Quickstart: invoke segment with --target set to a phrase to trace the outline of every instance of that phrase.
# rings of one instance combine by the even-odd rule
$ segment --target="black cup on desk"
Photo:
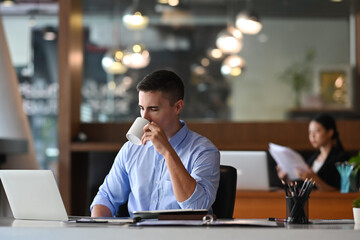
[[[294,196],[286,196],[286,215],[287,223],[301,224],[305,224],[309,223],[309,202],[308,197]]]

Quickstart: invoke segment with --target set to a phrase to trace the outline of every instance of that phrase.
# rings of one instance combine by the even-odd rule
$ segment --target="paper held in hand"
[[[298,168],[302,169],[306,171],[308,167],[303,158],[300,154],[290,148],[279,145],[273,143],[269,143],[269,151],[279,167],[280,167],[282,171],[286,172],[289,179],[290,180],[294,180],[298,179],[298,178],[295,173],[296,168]]]

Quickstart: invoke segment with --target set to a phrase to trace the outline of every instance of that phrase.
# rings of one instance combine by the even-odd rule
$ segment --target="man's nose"
[[[149,112],[150,111],[144,110],[143,113],[142,117],[146,119],[151,122],[151,118]]]

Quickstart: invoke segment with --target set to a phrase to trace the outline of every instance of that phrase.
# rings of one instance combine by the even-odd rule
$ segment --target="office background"
[[[83,190],[87,199],[75,199],[71,195],[84,185],[89,189],[97,184],[98,180],[92,183],[90,179],[99,179],[109,166],[115,153],[125,140],[123,136],[129,122],[138,114],[136,93],[133,88],[145,74],[156,68],[169,67],[177,71],[184,79],[187,87],[186,106],[183,117],[191,123],[193,128],[213,140],[222,149],[237,150],[266,150],[268,141],[275,140],[305,152],[312,150],[307,141],[306,119],[316,112],[329,111],[341,119],[340,128],[345,138],[345,147],[353,152],[359,151],[358,138],[350,133],[358,127],[359,88],[358,76],[357,1],[245,1],[239,0],[229,1],[180,1],[179,7],[170,7],[155,1],[140,1],[150,16],[149,26],[142,30],[128,30],[122,23],[122,16],[127,8],[132,5],[131,1],[45,1],[17,1],[17,5],[9,8],[1,5],[1,13],[13,61],[17,71],[25,110],[29,117],[37,152],[37,158],[42,168],[50,168],[60,172],[59,180],[65,203],[69,210],[71,205],[84,211],[84,202],[91,198],[88,190]],[[215,46],[217,36],[234,19],[237,12],[252,7],[261,18],[262,30],[256,35],[243,35],[241,52],[236,53],[247,62],[239,76],[224,75],[221,70],[224,58],[220,61],[212,60],[207,54],[209,49]],[[130,69],[126,72],[118,75],[107,74],[100,63],[105,53],[114,47],[126,48],[137,42],[144,44],[151,55],[149,66],[139,69]],[[290,85],[279,80],[282,72],[295,63],[301,63],[309,50],[316,54],[311,64],[311,83],[300,99],[300,106],[295,105],[295,94]],[[326,78],[321,78],[321,73],[329,74],[335,71],[344,75],[342,87],[324,92]],[[56,34],[54,39],[44,40],[43,35],[45,30]],[[179,17],[179,22],[166,22],[169,13]],[[220,137],[219,129],[229,129],[227,137]],[[281,137],[276,129],[284,129]],[[294,118],[306,120],[293,123]],[[240,132],[238,137],[229,135]],[[338,96],[332,99],[326,96],[330,95]],[[11,12],[11,8],[21,12]],[[90,181],[80,181],[81,177]],[[97,171],[100,164],[102,171]]]

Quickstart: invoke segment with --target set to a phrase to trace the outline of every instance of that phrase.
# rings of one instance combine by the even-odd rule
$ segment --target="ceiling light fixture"
[[[49,27],[45,27],[43,31],[43,39],[47,41],[52,41],[56,40],[57,36],[57,33],[54,27],[48,26]]]
[[[233,26],[233,18],[234,20],[233,11],[234,9],[233,2],[234,1],[230,1],[227,6],[227,27],[218,34],[216,41],[216,46],[225,54],[235,54],[239,52],[242,48],[242,37],[243,37],[241,32]]]
[[[211,48],[207,50],[207,56],[211,59],[217,61],[217,60],[221,60],[224,56],[224,54],[220,49],[216,48]]]
[[[4,2],[3,0],[1,4],[5,7],[10,7],[14,5],[15,4],[14,0],[4,0]]]
[[[237,55],[231,55],[224,59],[223,63],[221,67],[221,72],[224,76],[235,77],[239,76],[242,72],[245,67],[245,63],[246,64],[244,59]]]
[[[113,7],[112,20],[113,24],[112,28],[112,32],[113,46],[108,49],[111,49],[107,51],[104,55],[101,62],[103,68],[106,73],[111,74],[123,74],[127,72],[128,68],[128,67],[123,64],[123,59],[125,54],[123,50],[119,48],[120,44],[119,37],[120,33],[119,32],[121,28],[118,24],[118,22],[114,21],[114,15],[118,15],[117,10],[118,9],[119,9],[118,3],[119,5],[119,1],[113,0],[112,3]]]
[[[168,3],[170,6],[174,7],[179,5],[179,0],[169,0]]]
[[[102,66],[106,73],[107,72],[109,74],[122,74],[126,72],[128,68],[123,64],[123,63],[124,52],[121,50],[116,49],[118,50],[110,50],[103,56],[102,61]]]
[[[148,24],[149,20],[148,16],[144,15],[144,11],[139,7],[139,2],[138,0],[134,0],[132,6],[131,6],[126,10],[125,11],[123,18],[122,17],[125,26],[129,29],[133,30],[137,30],[144,29]]]
[[[258,16],[254,11],[245,11],[240,13],[239,13],[236,18],[235,24],[236,26],[242,33],[247,34],[252,34],[252,35],[256,34],[260,32],[262,28],[262,25]]]
[[[125,53],[123,60],[124,65],[130,68],[134,69],[138,69],[145,68],[150,62],[150,55],[148,51],[149,50],[146,50],[145,46],[141,44],[134,44],[129,51]]]
[[[217,39],[216,40],[216,46],[225,54],[233,54],[237,53],[242,49],[242,45],[241,38],[237,38],[226,29],[226,30],[221,31],[218,35]]]

